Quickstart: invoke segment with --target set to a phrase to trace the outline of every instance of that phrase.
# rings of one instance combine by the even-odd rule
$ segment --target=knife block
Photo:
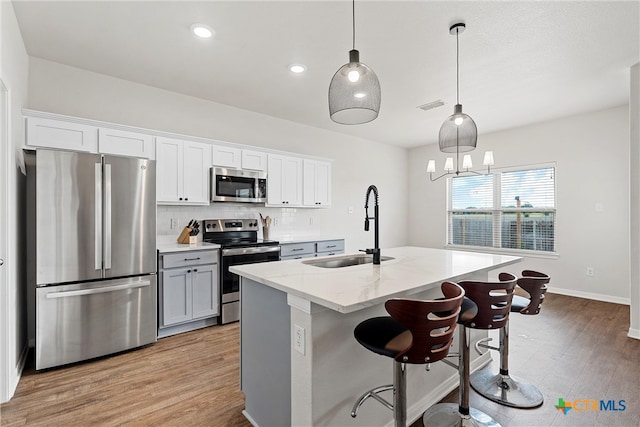
[[[189,244],[190,242],[190,234],[193,229],[190,227],[184,227],[177,240],[178,243],[183,244]]]

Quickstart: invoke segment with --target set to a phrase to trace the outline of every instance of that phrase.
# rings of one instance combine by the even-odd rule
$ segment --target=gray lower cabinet
[[[218,250],[199,250],[164,254],[160,254],[159,259],[160,272],[159,277],[159,305],[158,334],[159,338],[215,324],[218,322],[216,318],[220,313],[218,267]]]
[[[344,239],[336,239],[334,240],[326,240],[310,241],[291,243],[281,243],[281,260],[300,259],[321,256],[335,255],[344,253]]]

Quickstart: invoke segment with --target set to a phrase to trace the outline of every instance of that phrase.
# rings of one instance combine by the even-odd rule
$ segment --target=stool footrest
[[[492,346],[487,344],[489,342],[493,340],[493,338],[489,337],[488,338],[484,338],[477,341],[474,345],[476,352],[481,356],[487,353],[488,352],[481,352],[480,347],[491,350],[500,351],[499,347]]]
[[[382,397],[377,394],[394,389],[394,385],[386,385],[384,386],[376,387],[364,393],[355,403],[351,412],[351,417],[355,418],[360,407],[368,398],[373,398],[389,409],[393,411],[393,405]]]

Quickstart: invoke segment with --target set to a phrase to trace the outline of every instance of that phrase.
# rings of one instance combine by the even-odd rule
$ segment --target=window
[[[459,176],[449,179],[448,228],[448,245],[497,248],[551,253],[555,252],[555,167],[540,167],[535,168],[512,170],[486,175]]]

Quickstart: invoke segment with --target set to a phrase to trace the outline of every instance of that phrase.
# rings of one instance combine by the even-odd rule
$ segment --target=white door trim
[[[10,152],[12,145],[9,138],[9,128],[10,124],[9,115],[9,92],[0,77],[0,237],[0,259],[4,260],[0,270],[0,311],[2,315],[0,333],[0,403],[7,401],[14,391],[10,379],[12,375],[13,367],[9,356],[10,344],[15,326],[15,320],[10,317],[15,315],[15,309],[12,310],[8,278],[9,265],[8,254],[9,249],[8,242],[8,226],[9,214],[8,207],[10,159]]]

